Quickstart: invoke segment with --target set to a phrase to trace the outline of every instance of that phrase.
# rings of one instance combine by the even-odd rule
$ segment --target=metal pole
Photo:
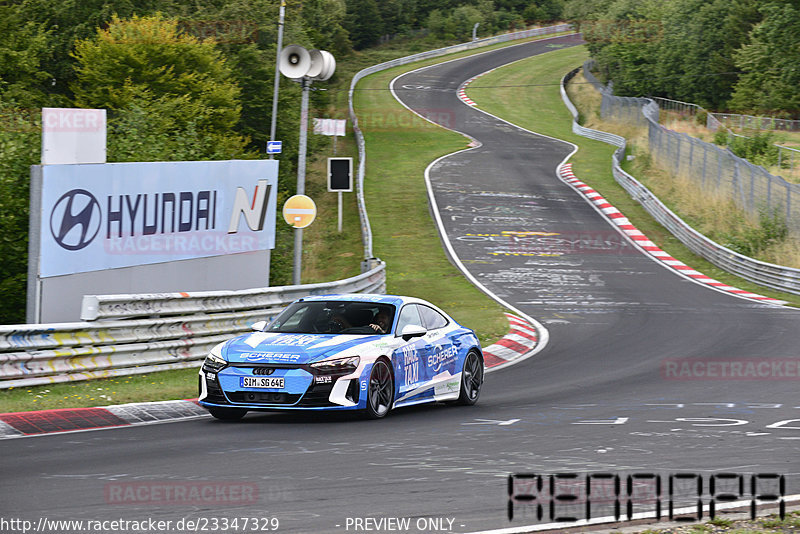
[[[338,233],[342,233],[342,193],[340,190],[338,193]]]
[[[280,56],[282,50],[282,46],[286,0],[282,0],[280,5],[277,47],[273,96],[270,133],[269,141],[275,141],[278,102],[278,98],[280,78],[280,72],[279,68]],[[273,159],[274,155],[269,153],[269,159]]]
[[[298,157],[297,194],[300,195],[304,194],[305,186],[306,158],[307,143],[308,115],[309,92],[310,80],[304,77],[301,82],[302,90],[300,127]],[[302,260],[302,251],[303,229],[295,229],[294,257],[293,268],[293,284],[298,285],[301,283]]]

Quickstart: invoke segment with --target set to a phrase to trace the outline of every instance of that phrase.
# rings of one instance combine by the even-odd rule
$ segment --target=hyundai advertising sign
[[[73,165],[50,165],[42,167],[40,277],[45,278],[69,274],[274,249],[278,164],[275,160],[127,163]]]

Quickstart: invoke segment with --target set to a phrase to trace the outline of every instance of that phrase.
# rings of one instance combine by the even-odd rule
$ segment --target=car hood
[[[256,332],[233,338],[224,344],[222,354],[231,363],[260,363],[305,364],[315,362],[342,353],[342,357],[358,354],[352,350],[375,342],[383,336],[375,335],[300,334],[295,334],[260,332]]]

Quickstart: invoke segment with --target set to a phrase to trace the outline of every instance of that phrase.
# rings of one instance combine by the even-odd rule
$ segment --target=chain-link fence
[[[748,137],[734,133],[730,128],[735,127],[747,129],[770,130],[780,130],[787,131],[794,127],[791,123],[797,123],[800,127],[800,121],[791,121],[741,115],[707,113],[706,127],[714,132],[721,128],[727,130],[728,134],[727,145],[731,143],[733,138],[741,138],[748,139]],[[785,146],[776,144],[772,145],[777,149],[777,166],[782,169],[786,168],[791,172],[800,167],[800,150]],[[735,120],[736,117],[747,118],[748,120]],[[765,121],[757,123],[756,119]],[[772,124],[766,120],[773,120]],[[774,126],[768,129],[770,125]]]
[[[728,150],[681,133],[675,132],[662,126],[656,121],[649,121],[648,128],[649,150],[655,161],[675,174],[689,178],[706,189],[715,191],[731,198],[746,211],[756,216],[762,213],[784,216],[787,225],[800,236],[800,187],[768,172],[763,167],[757,166],[735,155]]]
[[[800,120],[795,120],[781,119],[770,117],[761,117],[738,114],[712,113],[715,119],[729,128],[767,130],[796,131],[800,131]]]
[[[669,129],[659,124],[659,114],[661,109],[691,114],[704,110],[697,105],[664,99],[635,98],[614,96],[610,88],[602,85],[590,72],[591,62],[584,63],[584,75],[602,94],[601,117],[647,127],[649,150],[655,162],[676,175],[685,177],[704,188],[724,195],[734,200],[741,208],[757,217],[763,214],[782,216],[792,234],[800,236],[800,185],[791,183],[779,176],[772,175],[765,169],[737,156],[727,149]]]

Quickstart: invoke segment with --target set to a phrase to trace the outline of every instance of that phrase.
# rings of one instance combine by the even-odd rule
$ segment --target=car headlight
[[[337,359],[321,361],[310,365],[314,370],[323,373],[349,373],[356,370],[360,362],[360,356],[352,356],[354,357],[339,358]]]
[[[208,355],[207,355],[203,364],[203,369],[209,371],[218,372],[228,365],[228,363],[221,355],[219,347],[214,347]]]

